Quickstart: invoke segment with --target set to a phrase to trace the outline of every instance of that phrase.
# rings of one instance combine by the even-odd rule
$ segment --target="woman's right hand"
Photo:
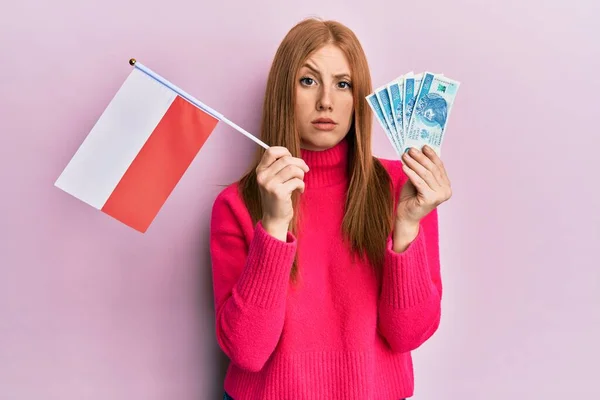
[[[288,228],[293,216],[293,210],[291,196],[296,189],[303,193],[305,188],[304,180],[304,174],[309,171],[307,164],[300,158],[293,157],[285,147],[273,146],[266,150],[256,170],[257,181],[260,192],[263,212],[262,225],[268,233],[282,241],[286,240]]]

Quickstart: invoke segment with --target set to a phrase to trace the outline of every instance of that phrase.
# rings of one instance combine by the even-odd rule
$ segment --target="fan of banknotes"
[[[378,88],[365,98],[399,156],[412,147],[420,149],[427,144],[441,157],[441,148],[448,120],[460,83],[441,74],[426,72],[416,74],[409,72]]]

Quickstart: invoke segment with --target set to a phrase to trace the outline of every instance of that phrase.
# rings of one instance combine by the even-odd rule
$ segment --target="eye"
[[[307,77],[304,77],[300,79],[300,83],[301,83],[306,86],[311,86],[314,82],[315,81],[311,78]]]
[[[352,88],[352,86],[350,82],[342,81],[337,85],[340,85],[342,89],[348,89]]]

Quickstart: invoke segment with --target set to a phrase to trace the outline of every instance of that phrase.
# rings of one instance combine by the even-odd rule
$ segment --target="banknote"
[[[399,145],[386,120],[384,113],[377,97],[374,92],[366,97],[367,102],[372,110],[378,121],[381,126],[388,137],[392,145],[398,154],[402,154],[403,148]]]
[[[383,86],[375,89],[375,93],[380,105],[387,124],[391,132],[395,137],[397,139],[398,130],[396,128],[393,116],[392,109],[391,100],[389,94],[387,90],[387,86]]]
[[[393,120],[395,124],[399,144],[401,149],[404,150],[404,140],[405,142],[403,115],[403,93],[404,81],[403,76],[400,76],[387,85],[388,94],[391,101],[391,109]]]
[[[441,73],[426,72],[417,74],[411,71],[394,79],[387,84],[379,87],[366,97],[368,103],[380,124],[397,153],[399,157],[410,147],[422,148],[424,144],[428,144],[440,154],[449,112],[452,107],[459,86],[459,82],[446,77]],[[417,118],[417,108],[419,113]]]
[[[403,110],[404,114],[404,120],[407,121],[407,126],[410,121],[418,93],[420,88],[421,82],[423,75],[422,73],[415,75],[411,73],[405,76],[404,83],[404,93],[405,105]]]
[[[426,144],[433,148],[439,157],[441,157],[441,150],[448,119],[453,106],[460,83],[443,75],[426,72],[423,75],[419,91],[417,96],[408,127],[405,131],[405,137],[404,150],[413,147],[420,149]]]

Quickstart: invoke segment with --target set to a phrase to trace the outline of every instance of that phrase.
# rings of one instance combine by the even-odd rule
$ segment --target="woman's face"
[[[326,45],[311,55],[300,69],[296,81],[295,122],[300,134],[302,148],[310,150],[324,150],[332,147],[339,143],[348,133],[352,121],[353,111],[353,97],[349,64],[343,52],[334,45]]]

